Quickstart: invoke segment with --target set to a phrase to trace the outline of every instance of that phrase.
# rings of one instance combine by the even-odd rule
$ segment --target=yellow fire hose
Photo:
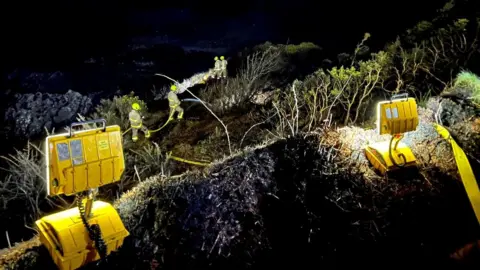
[[[172,159],[177,161],[186,163],[194,165],[203,166],[209,166],[210,164],[211,163],[206,163],[195,161],[193,161],[189,160],[174,156],[171,155],[171,153],[170,151],[167,155],[167,159]]]
[[[172,109],[172,113],[169,115],[169,119],[164,123],[164,125],[157,129],[153,130],[149,130],[150,133],[154,133],[159,131],[164,128],[167,124],[173,120],[172,116],[174,112]],[[127,132],[131,130],[131,127],[126,130],[126,131],[122,133],[122,136],[126,134]]]
[[[169,118],[165,123],[164,125],[157,129],[153,130],[149,130],[150,133],[154,133],[159,131],[164,128],[167,124],[173,120],[170,116]]]
[[[203,166],[209,166],[210,164],[211,163],[207,163],[189,160],[178,157],[171,155],[171,153],[170,151],[167,155],[167,159],[172,159],[177,161],[186,163],[194,165]],[[149,130],[150,133],[154,133],[159,131],[164,128],[167,124],[173,120],[172,116],[175,111],[173,109],[172,112],[169,116],[168,120],[159,128],[154,130]],[[131,127],[126,130],[126,131],[122,133],[122,136],[126,134],[127,132],[131,130]]]
[[[171,155],[171,153],[170,151],[167,155],[167,159],[172,159],[177,161],[186,163],[194,165],[203,166],[209,166],[210,164],[211,163],[207,163],[195,161],[189,160],[174,156]],[[153,133],[151,132],[156,132],[160,130],[168,124],[171,120],[170,118],[163,126],[156,130],[152,131],[149,132]],[[124,133],[123,131],[122,136],[128,132],[131,128],[128,128]]]
[[[127,132],[131,130],[131,127],[129,128],[124,132],[123,131],[122,136],[124,136]]]
[[[455,141],[450,135],[449,131],[441,125],[433,124],[439,134],[451,144],[456,162],[462,182],[475,214],[477,219],[480,225],[480,189],[477,182],[474,174],[470,164],[466,155],[459,145]]]

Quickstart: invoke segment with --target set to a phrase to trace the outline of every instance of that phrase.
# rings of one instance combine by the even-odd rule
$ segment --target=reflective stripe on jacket
[[[222,60],[220,64],[220,66],[222,70],[227,68],[227,64],[228,64],[227,60]]]
[[[168,93],[168,96],[169,106],[174,108],[175,107],[179,106],[180,104],[180,100],[179,100],[177,95],[173,92],[172,91]]]
[[[129,114],[129,116],[130,124],[132,128],[141,128],[142,126],[142,120],[141,116],[138,111],[134,110],[132,110]]]
[[[221,68],[221,62],[222,61],[219,60],[215,61],[214,69],[216,70],[220,70]]]

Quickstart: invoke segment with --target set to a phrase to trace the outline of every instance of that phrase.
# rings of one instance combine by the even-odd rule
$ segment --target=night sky
[[[3,64],[10,66],[32,65],[37,67],[63,65],[67,65],[71,62],[82,61],[88,56],[114,54],[138,36],[144,37],[143,41],[165,36],[183,45],[190,45],[205,40],[215,43],[228,43],[229,48],[257,43],[269,40],[279,43],[309,41],[316,43],[332,54],[351,50],[362,37],[364,32],[372,33],[371,46],[380,46],[420,20],[432,18],[434,11],[443,5],[443,1],[420,1],[416,0],[388,1],[356,1],[260,0],[236,1],[202,1],[143,1],[144,6],[140,9],[141,1],[136,1],[137,7],[128,6],[117,1],[102,1],[100,5],[95,1],[49,1],[49,5],[43,2],[31,5],[28,1],[18,1],[11,5],[4,5],[1,10],[3,39],[6,46],[2,51]]]

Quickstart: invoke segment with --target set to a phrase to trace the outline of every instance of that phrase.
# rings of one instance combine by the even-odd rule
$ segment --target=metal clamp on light
[[[79,122],[74,122],[70,124],[69,132],[69,136],[67,137],[72,137],[73,135],[73,127],[80,126],[80,125],[93,124],[102,123],[102,129],[104,133],[106,130],[106,120],[104,119],[93,119],[95,120],[91,120]]]
[[[404,99],[408,99],[408,93],[402,93],[398,94],[395,94],[391,96],[390,101],[391,102],[393,102],[393,100],[401,99],[403,97]]]

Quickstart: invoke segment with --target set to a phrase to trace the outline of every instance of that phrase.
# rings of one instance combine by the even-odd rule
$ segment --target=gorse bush
[[[251,98],[260,91],[267,87],[271,74],[279,70],[281,66],[280,52],[273,48],[262,51],[258,51],[246,57],[244,62],[238,72],[236,77],[228,78],[225,82],[215,83],[209,87],[200,95],[201,99],[211,104],[214,111],[221,114],[233,109],[243,108],[249,105]]]
[[[301,109],[300,109],[303,105],[304,99],[298,96],[298,90],[296,90],[296,86],[301,82],[295,81],[292,85],[290,91],[281,91],[278,88],[274,95],[272,104],[274,109],[272,109],[272,115],[277,116],[278,121],[277,121],[275,126],[273,135],[278,138],[286,138],[293,137],[299,133],[301,126],[303,127],[303,121],[301,125],[299,121],[305,119],[301,113]]]
[[[386,88],[397,91],[404,90],[415,96],[420,92],[432,91],[432,94],[438,94],[449,87],[449,82],[453,81],[455,75],[463,68],[467,67],[476,53],[478,56],[478,35],[480,28],[480,23],[477,21],[470,21],[464,18],[460,18],[443,25],[425,21],[418,24],[413,28],[408,30],[406,35],[387,46],[386,52],[392,56],[392,65],[389,66],[389,72],[391,76],[385,86]],[[478,29],[473,34],[467,30],[469,27]]]
[[[478,106],[480,105],[480,78],[475,74],[471,72],[465,71],[461,71],[457,76],[454,82],[453,88],[457,91],[461,91],[465,98],[470,100]]]
[[[284,87],[293,80],[298,79],[303,79],[305,75],[312,73],[318,68],[320,63],[325,60],[321,47],[311,42],[303,42],[299,44],[273,44],[270,42],[266,42],[266,43],[258,45],[252,50],[255,52],[264,52],[269,50],[278,54],[277,59],[279,63],[279,68],[273,72],[271,77],[272,81],[277,87],[280,86]]]
[[[282,119],[277,129],[282,130],[288,127],[292,136],[299,131],[310,131],[316,128],[325,126],[325,119],[331,119],[333,113],[336,119],[343,118],[343,124],[345,125],[357,122],[365,112],[371,96],[374,91],[382,90],[385,81],[388,77],[389,66],[392,62],[391,57],[387,52],[382,51],[372,54],[370,60],[356,60],[357,55],[371,35],[366,33],[363,39],[357,46],[351,59],[353,64],[348,67],[340,66],[326,70],[320,69],[308,76],[302,81],[295,80],[289,91],[277,92],[274,105],[273,113],[287,117],[289,120]],[[295,122],[295,128],[289,123]]]
[[[270,42],[266,42],[256,46],[252,49],[257,52],[261,52],[269,50],[274,50],[280,53],[280,57],[290,56],[295,55],[302,54],[317,50],[321,50],[321,47],[311,42],[303,42],[299,44],[274,44]],[[287,64],[286,62],[283,64]]]
[[[450,84],[455,71],[467,64],[472,55],[478,51],[478,45],[475,38],[469,37],[465,31],[470,22],[466,19],[457,19],[440,28],[431,22],[423,21],[407,32],[406,36],[388,45],[385,50],[370,54],[370,59],[357,60],[371,34],[366,33],[352,55],[347,58],[352,64],[334,67],[326,70],[321,69],[308,76],[302,81],[296,81],[296,91],[288,90],[277,92],[276,103],[271,113],[287,117],[279,122],[280,130],[290,129],[289,133],[293,133],[292,117],[300,119],[297,123],[301,131],[310,131],[326,124],[323,120],[332,116],[336,119],[343,119],[343,125],[354,124],[361,120],[367,110],[373,96],[384,96],[402,92],[406,92],[418,99],[420,103],[425,103],[427,98],[434,94],[438,94]],[[471,73],[461,72],[455,81],[455,89],[468,88],[470,92],[469,98],[478,105],[479,99],[479,89],[478,77]]]
[[[103,118],[107,121],[107,125],[119,125],[124,131],[130,127],[128,114],[132,109],[132,103],[138,103],[141,107],[143,114],[147,111],[147,107],[144,101],[140,100],[138,96],[134,96],[133,91],[130,95],[116,96],[111,100],[102,99],[99,105],[95,108],[95,112],[91,115],[90,119],[96,119]]]
[[[390,63],[390,56],[381,50],[380,52],[373,54],[370,60],[364,61],[359,61],[356,65],[349,68],[333,68],[328,72],[332,78],[332,89],[331,93],[336,96],[345,113],[343,124],[346,125],[351,123],[355,123],[364,112],[366,101],[367,103],[373,91],[381,89],[386,78],[386,71],[387,67]]]
[[[301,98],[303,98],[305,102],[305,106],[303,110],[306,116],[305,119],[308,121],[307,126],[307,131],[310,131],[314,128],[319,126],[322,122],[322,120],[326,119],[329,113],[338,102],[338,100],[332,91],[333,78],[327,73],[321,69],[310,75],[301,83],[300,92]]]
[[[317,45],[311,42],[303,42],[297,45],[292,44],[284,45],[281,47],[284,51],[285,53],[290,55],[295,54],[304,53],[313,50],[320,50],[321,48]]]

